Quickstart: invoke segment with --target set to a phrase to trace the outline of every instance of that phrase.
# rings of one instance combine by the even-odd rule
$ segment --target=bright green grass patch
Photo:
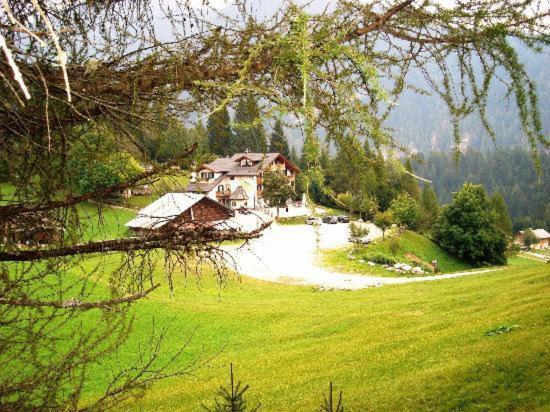
[[[15,193],[16,187],[8,183],[0,183],[0,205],[7,204],[13,197]]]
[[[361,264],[360,260],[367,261],[370,256],[383,256],[401,263],[407,263],[413,266],[419,265],[408,254],[412,254],[428,265],[432,260],[437,259],[439,268],[442,272],[447,273],[469,270],[474,267],[450,255],[432,241],[421,235],[407,230],[401,235],[393,240],[387,238],[382,241],[375,242],[369,245],[355,245],[349,248],[321,251],[321,262],[326,266],[334,270],[369,275],[394,277],[403,275],[388,271],[379,265],[372,267],[368,266],[365,261]],[[391,250],[390,243],[397,240],[398,248],[394,255]],[[353,260],[348,257],[349,253],[356,258]]]
[[[129,210],[103,204],[84,202],[78,206],[78,214],[83,230],[82,241],[94,241],[126,237],[130,234],[124,224],[136,216],[136,212]]]
[[[208,271],[197,288],[196,278],[177,279],[173,297],[166,289],[155,292],[153,296],[135,306],[136,324],[133,336],[121,349],[120,359],[125,363],[136,359],[140,344],[144,346],[153,321],[157,327],[171,327],[165,342],[165,357],[193,336],[182,361],[182,366],[196,359],[209,362],[190,375],[159,383],[135,404],[127,407],[136,410],[201,410],[201,403],[209,403],[220,385],[227,381],[229,363],[234,362],[237,378],[252,385],[247,393],[250,404],[261,402],[263,410],[294,411],[310,411],[318,408],[329,381],[343,392],[347,410],[368,410],[543,409],[550,404],[549,384],[550,290],[550,274],[542,264],[517,257],[509,269],[491,273],[441,281],[349,291],[319,292],[312,288],[265,283],[248,279],[232,280],[222,289],[217,288]],[[95,380],[86,390],[90,396],[106,382],[110,362],[91,370]],[[518,325],[508,333],[486,337],[486,333],[500,325]]]
[[[277,223],[281,225],[300,225],[305,224],[306,216],[298,216],[296,217],[289,217],[281,218],[277,219]]]

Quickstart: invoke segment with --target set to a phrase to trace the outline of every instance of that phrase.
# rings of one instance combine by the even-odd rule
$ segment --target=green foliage
[[[247,94],[239,100],[236,107],[233,128],[234,138],[232,148],[232,152],[243,152],[247,151],[261,153],[266,153],[267,147],[266,136],[261,117],[257,101],[252,94]]]
[[[354,222],[350,222],[349,227],[350,233],[352,237],[361,238],[367,236],[370,232],[367,226],[361,225],[360,223]]]
[[[293,162],[296,160],[292,158],[296,155],[291,156],[288,141],[285,135],[281,121],[278,118],[275,123],[274,128],[271,135],[269,147],[269,152],[281,153],[285,157]]]
[[[74,133],[81,133],[78,141],[70,148],[68,158],[68,166],[71,178],[71,186],[76,192],[81,194],[96,191],[125,181],[143,171],[141,165],[127,152],[117,147],[113,133],[104,126],[95,125],[83,130],[75,130]]]
[[[320,409],[321,412],[344,412],[343,399],[343,395],[342,391],[340,391],[337,399],[335,399],[333,391],[333,385],[331,381],[329,385],[329,390],[328,394],[323,394],[323,402]]]
[[[512,236],[512,222],[507,206],[501,193],[497,191],[498,192],[494,192],[490,199],[492,208],[496,214],[496,227],[508,236]]]
[[[233,364],[230,364],[230,382],[228,387],[220,387],[218,393],[219,399],[215,399],[215,405],[213,408],[209,408],[203,405],[203,407],[206,411],[213,412],[244,412],[249,411],[253,412],[259,410],[260,404],[253,408],[249,408],[244,397],[245,392],[250,388],[248,384],[243,385],[240,381],[235,384],[235,380],[233,370]]]
[[[410,158],[407,158],[405,162],[404,170],[401,177],[401,188],[417,201],[421,200],[420,199],[420,190],[419,186],[418,181],[413,175],[413,171]]]
[[[505,250],[506,252],[506,237],[496,226],[496,213],[491,209],[491,204],[485,191],[481,185],[465,184],[460,191],[454,194],[452,203],[443,207],[441,214],[434,227],[434,238],[441,246],[455,256],[477,265],[490,264],[506,264]]]
[[[339,193],[336,197],[336,204],[340,207],[342,207],[346,209],[351,213],[353,212],[353,195],[348,192],[344,193]]]
[[[383,212],[377,212],[374,217],[374,223],[382,230],[383,234],[383,239],[385,235],[385,231],[395,222],[395,218],[391,210],[387,210]]]
[[[400,243],[398,237],[394,236],[392,237],[391,237],[387,240],[388,248],[390,252],[393,256],[397,255],[398,252],[400,248]]]
[[[390,205],[390,209],[396,222],[401,225],[408,228],[415,229],[418,227],[420,216],[420,211],[418,203],[412,196],[405,192],[403,192],[393,199]]]
[[[392,258],[386,256],[382,254],[366,254],[364,255],[363,256],[363,260],[368,261],[374,262],[374,263],[382,265],[392,265],[396,263],[396,260]]]
[[[540,181],[532,161],[530,152],[524,149],[514,148],[505,148],[484,152],[469,150],[462,154],[458,165],[449,153],[433,152],[427,155],[422,163],[414,163],[414,169],[418,174],[432,181],[433,187],[441,204],[449,203],[454,192],[458,191],[465,182],[482,184],[490,194],[498,191],[502,194],[512,219],[514,232],[532,227],[550,227],[550,168],[550,153],[540,152],[542,175]]]
[[[230,116],[226,106],[224,106],[210,115],[207,122],[207,128],[208,148],[210,152],[220,156],[228,156],[233,154],[234,150],[234,135],[231,126]]]
[[[430,229],[433,225],[437,219],[439,215],[439,205],[436,194],[432,187],[429,183],[425,183],[422,190],[421,197],[421,204],[422,226],[426,229]]]
[[[530,248],[530,246],[539,242],[539,239],[531,229],[529,229],[524,232],[523,237],[523,244],[528,248]]]
[[[287,177],[283,174],[277,171],[264,171],[263,190],[262,195],[271,207],[280,207],[285,206],[288,199],[292,199],[295,195],[294,189],[290,184]]]

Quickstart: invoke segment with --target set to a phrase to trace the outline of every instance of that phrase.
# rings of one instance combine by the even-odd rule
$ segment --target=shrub
[[[351,236],[355,237],[360,238],[364,237],[368,235],[370,231],[369,231],[368,227],[367,227],[355,222],[351,222],[349,226]]]
[[[380,254],[375,254],[377,255],[366,255],[362,258],[366,261],[370,261],[381,265],[387,264],[388,265],[392,265],[396,263],[397,262],[393,259],[388,257]]]
[[[394,256],[396,255],[399,250],[400,246],[400,243],[398,238],[396,237],[390,237],[387,242],[390,253]]]

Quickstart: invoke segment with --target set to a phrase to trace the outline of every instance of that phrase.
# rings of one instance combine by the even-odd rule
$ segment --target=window
[[[214,172],[201,172],[200,175],[201,179],[209,180],[214,178]]]
[[[202,172],[201,171],[200,176],[203,179],[207,179],[208,177],[208,173],[206,172]]]
[[[241,160],[240,165],[243,166],[252,166],[252,162],[249,159],[245,158]]]
[[[235,201],[232,202],[232,207],[236,207],[237,205]]]
[[[232,177],[231,175],[230,180],[234,180],[235,179],[233,175]]]
[[[218,192],[222,192],[224,191],[224,187],[223,185],[219,185],[218,188]]]
[[[208,175],[208,179],[213,179],[214,177],[214,172],[209,172]]]
[[[257,185],[257,190],[260,191],[262,190],[262,185],[260,184]]]

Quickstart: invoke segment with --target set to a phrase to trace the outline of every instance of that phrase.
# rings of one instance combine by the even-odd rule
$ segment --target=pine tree
[[[412,175],[413,171],[411,163],[410,158],[407,158],[405,165],[405,171],[402,176],[401,181],[401,185],[403,190],[404,190],[416,200],[420,200],[420,190],[417,179]]]
[[[226,106],[209,116],[207,124],[208,150],[212,153],[222,156],[228,156],[234,153],[234,138],[230,123],[230,117]]]
[[[236,108],[234,121],[235,137],[234,152],[244,152],[246,151],[264,153],[267,151],[267,145],[266,134],[261,120],[259,108],[256,99],[250,94],[239,100]]]
[[[277,152],[288,158],[290,157],[290,151],[287,139],[284,133],[281,121],[277,119],[272,133],[270,141],[269,152]]]
[[[208,141],[207,132],[202,122],[200,119],[194,129],[191,131],[193,143],[197,143],[197,154],[202,155],[208,152]]]
[[[249,407],[245,398],[244,395],[249,388],[248,384],[243,385],[240,381],[236,383],[233,371],[233,364],[230,364],[230,381],[228,387],[220,387],[218,394],[219,398],[215,400],[215,404],[213,408],[202,405],[205,410],[211,412],[244,412],[249,411],[253,412],[258,410],[260,407],[260,403],[255,407]]]
[[[508,208],[501,193],[496,190],[491,197],[491,205],[493,209],[497,215],[496,226],[506,234],[506,235],[511,236],[512,234],[512,221],[509,213]]]
[[[430,228],[437,219],[439,215],[439,205],[437,197],[435,192],[432,187],[429,183],[424,183],[421,196],[421,205],[423,217],[423,224],[426,228]]]

